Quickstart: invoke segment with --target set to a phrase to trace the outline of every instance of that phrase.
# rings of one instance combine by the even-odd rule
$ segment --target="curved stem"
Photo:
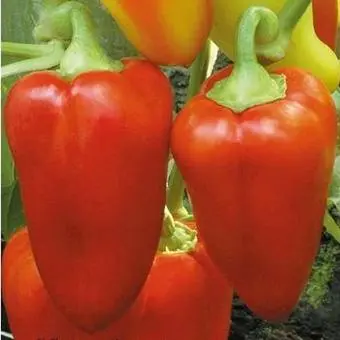
[[[239,66],[239,65],[248,63],[253,64],[257,64],[257,57],[255,49],[255,34],[264,36],[263,32],[265,32],[265,38],[268,42],[276,37],[279,27],[279,23],[278,18],[275,13],[263,7],[252,7],[245,11],[245,12],[241,19],[236,39],[236,56],[235,67]]]
[[[229,108],[238,114],[251,107],[271,102],[285,97],[286,87],[285,77],[282,75],[271,75],[258,63],[255,50],[255,33],[267,32],[267,39],[275,38],[278,28],[278,18],[274,12],[264,7],[250,7],[242,15],[238,29],[236,41],[236,58],[234,67],[230,76],[215,83],[212,89],[207,93],[207,97],[221,105]]]
[[[169,179],[169,188],[167,194],[167,204],[171,213],[177,218],[182,218],[188,215],[188,213],[185,208],[183,204],[183,197],[185,189],[185,184],[182,176],[176,164],[174,164]],[[206,79],[209,62],[210,42],[208,41],[205,45],[203,49],[197,57],[191,67],[189,84],[188,89],[186,101],[188,102],[192,97],[198,93],[202,83]]]
[[[50,51],[51,52],[36,58],[25,60],[13,63],[5,66],[1,68],[1,78],[6,78],[6,77],[21,73],[49,69],[58,65],[64,54],[64,47],[62,42],[58,41],[54,41],[49,44]]]
[[[94,23],[86,7],[79,7],[81,8],[76,8],[71,11],[71,20],[73,32],[72,40],[63,57],[60,64],[60,71],[63,76],[67,78],[73,78],[81,73],[92,70],[109,70],[118,72],[122,70],[124,66],[121,61],[113,61],[107,56],[105,50],[100,46],[95,33]]]
[[[267,44],[266,42],[263,44],[258,45],[256,50],[257,54],[263,61],[267,62],[275,62],[280,60],[284,58],[286,50],[290,42],[291,36],[295,27],[307,9],[311,2],[311,0],[287,0],[285,4],[281,10],[278,15],[279,21],[279,28],[278,33],[276,39]],[[257,41],[263,42],[265,39],[265,32],[261,37],[261,34],[257,35]]]
[[[67,42],[71,40],[72,34],[71,13],[73,9],[81,8],[85,8],[85,5],[76,1],[52,0],[45,0],[44,5],[39,18],[38,22],[33,31],[33,35],[36,40],[45,42],[50,40],[55,39],[61,40]]]

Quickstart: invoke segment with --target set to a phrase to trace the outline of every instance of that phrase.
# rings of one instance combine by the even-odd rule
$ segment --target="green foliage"
[[[314,264],[312,274],[308,284],[305,290],[304,298],[312,307],[316,309],[326,301],[329,288],[329,283],[332,281],[336,264],[337,262],[337,257],[340,253],[339,245],[335,242],[330,242],[321,247],[318,259],[316,263]]]
[[[19,188],[15,174],[15,171],[12,157],[9,148],[3,123],[2,121],[1,132],[1,212],[2,235],[6,241],[11,235],[13,231],[23,223],[24,223],[22,211],[22,205],[20,197]],[[2,82],[2,98],[5,98],[9,89],[16,79],[9,80],[7,79]],[[2,101],[2,108],[3,110],[4,101]],[[23,218],[16,218],[20,216]]]
[[[338,133],[337,144],[337,154],[340,154],[340,87],[338,87],[336,91],[332,94],[333,99],[336,107],[338,119],[337,129]]]
[[[2,230],[3,238],[7,241],[16,230],[20,227],[25,226],[25,220],[21,198],[19,184],[16,179],[11,186],[2,188],[2,199],[1,206],[2,212],[1,216]]]
[[[334,164],[332,181],[329,189],[328,206],[329,208],[334,206],[336,211],[340,213],[340,156],[337,156]],[[328,209],[325,214],[324,221],[324,225],[328,233],[332,235],[336,241],[337,240],[340,244],[340,228],[329,212]]]

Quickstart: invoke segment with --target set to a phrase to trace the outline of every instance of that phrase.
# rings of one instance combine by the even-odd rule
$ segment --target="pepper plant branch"
[[[294,29],[301,18],[306,11],[312,0],[287,0],[285,4],[278,15],[278,20],[279,26],[277,27],[271,26],[269,31],[259,30],[256,35],[256,41],[259,42],[256,50],[258,58],[259,57],[264,61],[268,63],[279,61],[285,57],[285,52],[289,44]]]
[[[52,41],[46,44],[30,44],[10,42],[1,42],[1,53],[10,56],[30,58],[39,57],[49,54],[53,53],[56,46],[61,44],[56,41]]]
[[[287,0],[285,4],[281,10],[278,15],[280,24],[280,28],[281,32],[283,32],[291,34],[300,19],[306,11],[309,5],[311,4],[311,0]]]
[[[45,46],[48,53],[44,54],[35,58],[28,59],[6,65],[1,68],[1,78],[6,78],[6,77],[21,73],[49,69],[58,66],[65,52],[64,47],[62,42],[58,41],[54,41],[49,44],[49,46]],[[10,46],[8,42],[6,47]],[[15,48],[18,49],[18,46]],[[28,50],[25,51],[28,53]]]
[[[188,213],[185,208],[183,204],[183,197],[185,189],[185,184],[182,175],[175,163],[169,177],[169,188],[167,192],[167,205],[171,213],[177,218],[181,218],[186,217]],[[208,40],[203,49],[197,57],[191,67],[189,84],[186,102],[188,102],[192,97],[198,93],[202,83],[206,79],[209,62],[210,52],[210,43]]]

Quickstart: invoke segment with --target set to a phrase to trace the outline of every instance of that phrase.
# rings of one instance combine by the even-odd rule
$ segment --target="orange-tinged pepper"
[[[146,0],[142,1],[128,0],[102,0],[102,2],[108,9],[126,36],[143,55],[155,63],[165,65],[189,65],[195,58],[199,52],[207,38],[212,24],[212,0]]]

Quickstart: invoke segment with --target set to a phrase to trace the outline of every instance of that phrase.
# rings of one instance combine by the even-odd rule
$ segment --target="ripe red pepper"
[[[47,292],[41,279],[35,263],[30,244],[27,227],[21,229],[13,235],[6,246],[2,261],[2,289],[4,302],[12,334],[16,340],[58,339],[61,340],[99,340],[118,339],[123,340],[123,329],[118,322],[110,326],[107,330],[91,335],[84,332],[78,329],[64,317],[64,315],[56,308]]]
[[[313,17],[314,25],[316,33],[320,39],[325,43],[333,50],[335,50],[336,44],[336,40],[338,24],[338,0],[326,0],[322,1],[318,0],[313,0]]]
[[[158,68],[147,61],[137,60],[124,60],[124,68],[121,72],[105,71],[94,71],[81,74],[70,83],[60,78],[53,71],[31,74],[18,81],[9,93],[5,109],[5,121],[8,138],[21,185],[21,191],[33,250],[41,276],[54,302],[68,318],[86,330],[93,331],[105,326],[118,317],[130,306],[138,294],[148,275],[158,243],[162,226],[170,129],[172,118],[172,98],[171,87],[167,79]]]
[[[194,250],[190,252],[158,253],[154,261],[152,269],[140,296],[129,313],[133,320],[125,340],[147,340],[156,339],[179,340],[225,340],[229,332],[232,292],[231,287],[218,271],[209,258],[200,240]]]
[[[152,269],[139,297],[130,310],[119,321],[112,324],[106,330],[89,335],[83,332],[67,321],[54,305],[43,284],[36,266],[30,246],[26,227],[15,234],[10,240],[6,247],[3,262],[2,287],[11,330],[16,340],[35,340],[39,338],[51,339],[56,338],[63,340],[77,339],[84,340],[107,340],[111,339],[128,340],[144,340],[158,339],[179,340],[224,340],[228,333],[232,292],[230,287],[207,257],[203,247],[200,243],[193,253],[157,254]]]
[[[311,75],[301,70],[290,68],[281,69],[270,75],[257,63],[255,53],[249,53],[248,48],[254,52],[254,32],[258,23],[265,25],[260,15],[266,15],[269,23],[272,19],[269,10],[262,8],[251,8],[245,14],[241,22],[238,40],[238,57],[234,69],[229,67],[213,75],[204,85],[201,92],[183,110],[176,119],[172,132],[172,152],[187,185],[200,231],[208,253],[231,283],[235,290],[254,312],[268,320],[281,320],[287,317],[297,302],[308,277],[319,246],[328,188],[335,154],[336,134],[336,115],[331,96],[323,84]],[[266,33],[271,28],[261,27]],[[254,17],[255,23],[247,20]]]

